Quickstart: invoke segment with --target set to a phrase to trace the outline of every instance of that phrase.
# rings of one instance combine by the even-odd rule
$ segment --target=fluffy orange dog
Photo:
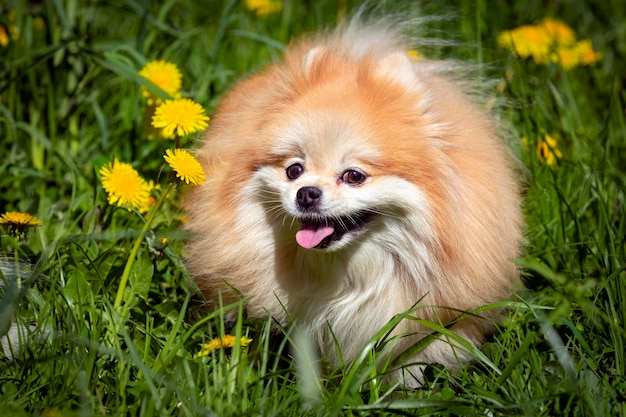
[[[443,75],[450,68],[445,62],[413,61],[405,53],[409,46],[396,28],[375,26],[352,23],[342,30],[305,39],[288,47],[283,61],[236,85],[223,101],[197,154],[209,175],[204,184],[191,190],[185,204],[193,237],[188,245],[188,267],[209,301],[230,303],[248,296],[247,313],[251,318],[271,315],[285,325],[291,317],[318,345],[321,355],[336,366],[339,362],[335,339],[344,360],[354,359],[374,334],[393,317],[417,305],[413,315],[444,324],[459,316],[459,312],[507,298],[518,275],[512,259],[518,255],[521,239],[521,216],[518,189],[506,148],[491,119],[458,86]],[[411,358],[412,366],[397,372],[402,382],[409,386],[420,384],[421,363],[437,362],[452,366],[468,355],[446,340],[437,340]],[[430,332],[407,318],[397,328],[392,354],[396,355]],[[490,320],[473,318],[461,320],[452,329],[478,347],[491,327]]]

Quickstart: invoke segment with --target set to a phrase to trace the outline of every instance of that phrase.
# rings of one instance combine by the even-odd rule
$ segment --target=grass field
[[[151,107],[140,87],[166,97],[137,74],[148,62],[158,59],[176,63],[182,75],[182,95],[202,105],[210,117],[224,92],[236,79],[279,57],[290,37],[341,21],[359,5],[351,1],[284,1],[281,11],[264,15],[249,9],[244,1],[55,0],[27,1],[0,2],[0,213],[19,211],[36,216],[42,223],[16,236],[5,223],[1,232],[3,284],[0,294],[0,336],[12,326],[23,335],[21,346],[0,354],[0,416],[182,415],[187,416],[214,415],[445,415],[605,416],[626,414],[626,89],[626,9],[620,0],[564,1],[471,1],[425,2],[421,12],[445,17],[427,22],[423,35],[443,39],[418,52],[428,57],[448,57],[485,65],[481,73],[494,81],[485,102],[503,102],[501,117],[511,129],[512,147],[522,160],[528,245],[520,263],[526,283],[494,337],[475,356],[476,360],[456,374],[432,364],[423,388],[410,392],[388,385],[372,367],[374,352],[348,367],[320,377],[305,359],[295,362],[287,355],[286,338],[272,337],[270,323],[239,321],[230,334],[253,341],[199,356],[200,345],[226,333],[219,311],[207,316],[182,264],[185,237],[179,230],[182,220],[177,198],[187,185],[174,182],[162,155],[175,144],[150,127]],[[519,56],[497,42],[499,33],[548,18],[558,19],[572,28],[578,40],[589,39],[600,56],[596,63],[566,65],[565,58],[542,62]],[[155,181],[155,204],[147,212],[109,204],[99,169],[114,159],[131,164],[146,181]],[[194,135],[179,140],[182,147],[194,148]],[[416,14],[413,2],[403,2],[408,13]]]

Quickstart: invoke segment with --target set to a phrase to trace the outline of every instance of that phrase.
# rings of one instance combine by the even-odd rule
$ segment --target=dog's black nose
[[[319,188],[315,187],[306,186],[301,188],[297,191],[296,200],[298,207],[304,211],[308,211],[316,209],[322,195],[322,192]]]

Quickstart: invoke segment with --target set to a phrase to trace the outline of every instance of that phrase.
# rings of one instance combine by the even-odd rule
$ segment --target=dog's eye
[[[365,174],[357,170],[350,169],[350,170],[345,171],[342,175],[341,179],[344,183],[352,185],[357,185],[363,183],[366,179],[367,178]]]
[[[298,163],[295,163],[286,168],[286,174],[288,178],[293,180],[294,179],[298,178],[303,173],[304,169],[302,165]]]

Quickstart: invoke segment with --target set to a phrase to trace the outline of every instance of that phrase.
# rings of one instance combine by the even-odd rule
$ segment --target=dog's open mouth
[[[342,239],[348,233],[352,233],[362,229],[363,226],[371,220],[373,213],[369,211],[361,211],[351,215],[334,218],[304,218],[300,219],[302,226],[300,230],[296,233],[296,240],[299,245],[308,249],[314,248],[323,249]]]

